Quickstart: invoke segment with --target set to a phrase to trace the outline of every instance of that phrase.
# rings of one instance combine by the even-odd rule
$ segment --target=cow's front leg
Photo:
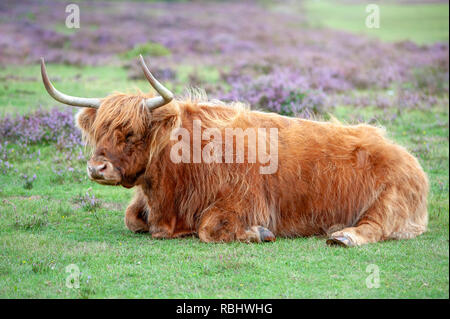
[[[149,232],[149,226],[147,218],[148,211],[147,210],[148,208],[146,204],[146,199],[140,196],[136,196],[126,210],[124,221],[127,228],[134,232]]]
[[[234,211],[230,211],[217,208],[212,208],[203,215],[198,226],[198,235],[201,241],[206,242],[229,242],[233,241],[252,242],[256,242],[275,241],[275,237],[273,233],[265,227],[259,226],[253,226],[247,227],[239,217],[239,214]]]
[[[149,216],[150,231],[153,239],[170,239],[183,237],[195,234],[195,230],[190,227],[188,227],[182,218],[178,218],[174,213],[169,210],[161,214],[153,214]]]

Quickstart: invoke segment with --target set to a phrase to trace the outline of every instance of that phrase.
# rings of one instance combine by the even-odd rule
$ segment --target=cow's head
[[[146,77],[150,83],[160,96],[153,96],[140,93],[136,94],[125,94],[117,93],[101,99],[95,98],[85,98],[69,96],[56,90],[49,80],[46,71],[44,60],[41,58],[41,71],[44,84],[49,94],[58,101],[66,104],[83,108],[77,115],[77,124],[82,131],[84,138],[93,147],[93,155],[87,163],[87,170],[89,178],[98,183],[108,185],[121,185],[127,187],[133,187],[138,182],[139,178],[145,172],[151,151],[150,149],[155,138],[155,133],[152,126],[157,118],[164,112],[158,109],[172,101],[174,95],[155,79],[146,66],[142,56],[140,56],[140,63]]]

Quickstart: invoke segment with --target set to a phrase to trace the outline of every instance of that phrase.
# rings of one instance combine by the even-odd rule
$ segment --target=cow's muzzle
[[[112,164],[112,163],[104,159],[100,160],[90,159],[87,164],[87,172],[90,179],[98,183],[106,185],[118,185],[121,181],[121,175],[118,171]]]

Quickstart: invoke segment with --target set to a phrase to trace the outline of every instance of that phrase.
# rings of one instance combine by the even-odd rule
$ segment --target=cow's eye
[[[125,137],[127,142],[130,142],[133,136],[133,134],[131,133],[127,133]]]

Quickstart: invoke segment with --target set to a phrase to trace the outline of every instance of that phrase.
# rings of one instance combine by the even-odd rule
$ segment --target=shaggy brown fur
[[[194,99],[179,100],[152,111],[142,106],[142,99],[151,95],[137,94],[114,94],[104,99],[99,109],[83,109],[78,115],[77,121],[86,139],[95,149],[92,161],[108,161],[122,174],[121,186],[136,188],[136,196],[126,211],[125,222],[131,231],[150,231],[155,238],[172,238],[195,233],[204,242],[231,241],[261,241],[274,239],[271,235],[287,237],[321,235],[330,235],[328,243],[351,246],[391,239],[412,238],[426,231],[428,180],[417,160],[404,149],[384,137],[384,132],[379,128],[363,124],[351,126],[334,123],[312,121],[266,113],[251,111],[241,104],[203,103]],[[170,158],[170,148],[175,142],[169,139],[170,131],[181,126],[191,132],[194,119],[201,120],[203,128],[216,128],[222,132],[228,127],[245,129],[251,127],[278,128],[278,171],[273,174],[261,175],[258,170],[260,163],[225,164],[213,163],[173,163]]]

